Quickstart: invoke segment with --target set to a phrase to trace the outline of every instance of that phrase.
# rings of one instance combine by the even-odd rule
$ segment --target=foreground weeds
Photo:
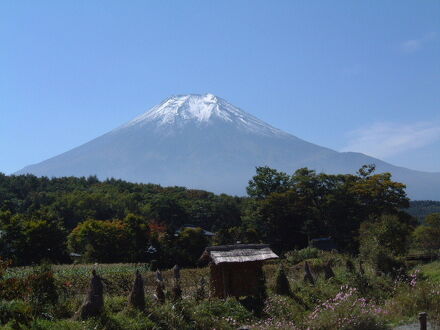
[[[236,329],[243,326],[255,329],[389,329],[396,325],[415,321],[419,312],[427,311],[431,322],[440,322],[440,262],[423,265],[415,265],[409,273],[395,278],[385,275],[378,275],[367,265],[362,266],[354,259],[348,269],[345,255],[325,254],[311,250],[291,255],[284,263],[284,269],[290,288],[283,296],[275,293],[277,263],[269,263],[264,268],[267,280],[268,297],[259,313],[255,314],[244,299],[229,298],[221,300],[209,297],[208,290],[201,298],[198,286],[202,278],[209,284],[208,269],[182,269],[181,276],[183,298],[173,302],[171,298],[172,276],[171,271],[163,271],[166,299],[163,305],[154,300],[155,284],[154,273],[144,265],[128,264],[104,265],[75,265],[33,268],[9,268],[1,279],[0,322],[4,329],[197,329]],[[83,301],[92,269],[96,269],[104,279],[105,291],[104,312],[100,317],[82,321],[73,321],[72,317]],[[139,270],[145,279],[146,307],[142,312],[128,308],[128,294],[132,284],[135,270]],[[315,280],[315,285],[304,282],[304,263],[306,259],[311,266]],[[334,276],[326,279],[322,270],[331,258],[333,263]],[[8,288],[7,283],[14,284]]]

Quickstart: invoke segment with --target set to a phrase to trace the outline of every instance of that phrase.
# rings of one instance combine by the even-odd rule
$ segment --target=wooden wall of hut
[[[213,296],[220,298],[225,298],[229,296],[233,296],[235,297],[257,295],[259,291],[258,289],[259,279],[262,275],[262,261],[254,261],[250,262],[222,263],[216,266],[213,262],[210,266],[211,292]]]

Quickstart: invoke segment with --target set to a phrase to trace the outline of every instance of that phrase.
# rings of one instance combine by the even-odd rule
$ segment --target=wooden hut
[[[243,296],[257,295],[262,275],[262,266],[264,260],[279,258],[270,248],[267,244],[237,244],[235,245],[228,245],[207,247],[200,260],[210,262],[210,269],[211,291],[214,297],[224,298],[230,296],[238,297]]]

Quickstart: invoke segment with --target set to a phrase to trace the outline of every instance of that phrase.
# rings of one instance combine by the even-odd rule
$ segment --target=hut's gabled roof
[[[201,259],[210,259],[215,264],[225,263],[240,262],[260,261],[277,258],[279,257],[270,249],[269,245],[265,244],[238,244],[236,245],[229,245],[215,246],[207,247]]]

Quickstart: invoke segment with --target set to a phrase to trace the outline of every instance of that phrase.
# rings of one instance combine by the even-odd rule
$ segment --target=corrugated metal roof
[[[208,247],[206,250],[214,264],[240,262],[260,261],[277,258],[279,257],[270,249],[269,245],[261,244],[250,244],[246,245],[232,245],[218,246]]]

